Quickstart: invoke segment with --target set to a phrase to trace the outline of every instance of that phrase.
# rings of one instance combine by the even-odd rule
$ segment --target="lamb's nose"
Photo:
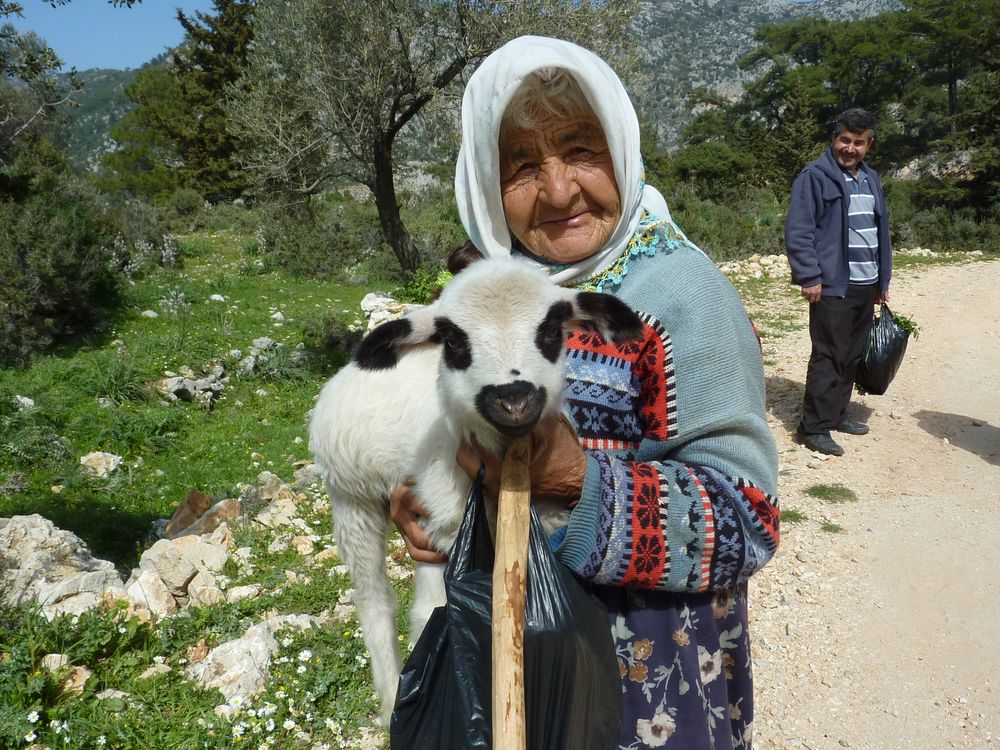
[[[505,412],[509,414],[512,420],[520,421],[530,408],[531,398],[529,393],[497,399],[499,405]]]
[[[530,432],[540,417],[546,401],[546,390],[524,380],[506,384],[484,387],[477,396],[476,403],[477,409],[484,418],[497,429],[506,435],[513,436]]]

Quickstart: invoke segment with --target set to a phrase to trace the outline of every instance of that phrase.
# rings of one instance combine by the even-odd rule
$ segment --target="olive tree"
[[[242,162],[260,192],[271,197],[307,199],[339,179],[365,185],[373,195],[383,233],[405,274],[414,272],[421,257],[401,218],[394,176],[394,148],[404,131],[413,130],[416,118],[429,112],[455,92],[464,75],[504,42],[526,33],[567,37],[614,59],[627,47],[635,0],[532,0],[524,3],[505,0],[295,0],[260,0],[256,8],[254,38],[242,78],[230,91],[228,110],[231,127],[250,147]]]

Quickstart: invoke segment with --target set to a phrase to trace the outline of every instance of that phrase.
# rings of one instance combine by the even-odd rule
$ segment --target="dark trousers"
[[[810,305],[809,327],[812,349],[807,371],[802,422],[800,428],[805,433],[827,433],[843,421],[852,393],[856,371],[863,355],[872,324],[877,285],[849,285],[846,297],[823,296],[819,302]]]

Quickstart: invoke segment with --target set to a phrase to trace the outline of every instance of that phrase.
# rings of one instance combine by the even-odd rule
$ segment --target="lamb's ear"
[[[367,335],[359,344],[354,354],[354,360],[361,369],[369,370],[390,369],[395,367],[405,347],[425,343],[434,336],[434,306],[429,306],[415,311],[402,318],[384,323]]]
[[[571,294],[569,300],[573,306],[573,317],[578,320],[591,323],[597,327],[604,338],[618,344],[628,341],[642,338],[644,334],[644,324],[639,315],[617,297],[608,294],[595,292],[576,292]]]

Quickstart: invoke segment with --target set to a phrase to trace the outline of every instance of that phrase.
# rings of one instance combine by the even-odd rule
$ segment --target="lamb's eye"
[[[464,330],[446,318],[441,318],[435,320],[436,336],[442,345],[444,362],[450,368],[456,370],[462,370],[471,366],[472,356],[470,341]]]
[[[542,334],[546,342],[561,342],[563,338],[563,330],[561,325],[554,323],[548,323],[543,328]]]

